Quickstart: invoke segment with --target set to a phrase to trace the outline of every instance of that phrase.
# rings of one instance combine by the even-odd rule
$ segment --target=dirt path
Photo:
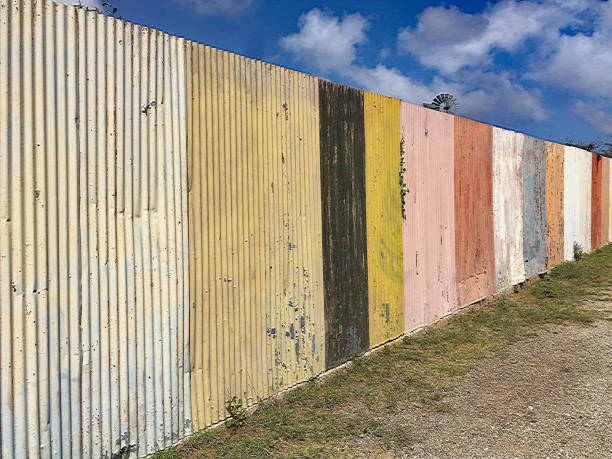
[[[367,443],[359,446],[359,456],[408,457],[570,457],[612,458],[612,320],[599,320],[590,326],[566,326],[548,325],[534,337],[524,340],[510,348],[507,356],[482,361],[478,369],[468,374],[454,392],[443,400],[451,409],[451,413],[440,413],[423,409],[406,411],[399,416],[398,423],[412,426],[415,442],[402,450],[378,451],[376,447],[369,449]],[[612,302],[598,302],[588,306],[612,313]]]

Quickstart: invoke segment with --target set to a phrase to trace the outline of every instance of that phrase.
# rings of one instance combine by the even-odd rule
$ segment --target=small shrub
[[[573,246],[574,258],[575,261],[579,261],[583,258],[584,254],[584,250],[583,250],[582,246],[575,242]]]
[[[235,396],[225,402],[226,409],[231,418],[226,421],[226,427],[229,428],[238,427],[244,425],[246,420],[246,409],[243,408],[243,401]]]

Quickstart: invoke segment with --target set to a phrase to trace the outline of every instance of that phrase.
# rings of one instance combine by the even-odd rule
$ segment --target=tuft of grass
[[[248,416],[240,429],[214,429],[197,433],[180,445],[157,454],[157,459],[171,459],[182,457],[264,457],[272,456],[315,457],[338,455],[342,448],[364,437],[386,449],[406,447],[414,441],[411,426],[403,424],[398,414],[405,410],[423,409],[446,413],[452,413],[451,407],[444,403],[444,396],[453,391],[464,375],[476,366],[481,359],[507,355],[510,346],[520,340],[536,335],[544,324],[588,324],[603,317],[602,313],[580,306],[587,300],[594,297],[601,298],[602,286],[608,285],[612,272],[612,244],[585,256],[578,262],[564,263],[554,269],[542,280],[527,283],[514,294],[508,293],[461,312],[419,334],[407,336],[316,381],[309,382],[287,393],[282,397],[262,402],[254,413]]]

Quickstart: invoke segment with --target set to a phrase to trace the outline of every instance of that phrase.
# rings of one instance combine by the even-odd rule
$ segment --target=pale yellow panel
[[[365,92],[364,97],[364,113],[366,152],[366,204],[368,269],[370,346],[374,347],[400,335],[404,332],[403,295],[402,205],[401,190],[399,183],[400,163],[400,104],[398,100]]]
[[[188,144],[190,171],[189,216],[192,318],[191,325],[192,403],[194,429],[201,429],[226,417],[225,402],[235,395],[249,405],[280,390],[310,378],[324,370],[324,338],[319,146],[318,79],[203,46],[193,44],[187,61],[188,119]]]

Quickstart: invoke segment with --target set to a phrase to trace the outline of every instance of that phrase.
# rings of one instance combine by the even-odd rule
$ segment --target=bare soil
[[[537,331],[537,335],[523,340],[509,348],[507,355],[483,360],[478,368],[467,374],[454,392],[443,399],[450,412],[438,412],[421,408],[403,411],[394,421],[411,429],[414,439],[412,444],[401,449],[384,450],[364,437],[362,442],[356,442],[345,449],[345,455],[361,457],[517,458],[530,457],[612,458],[612,318],[612,303],[608,301],[590,302],[587,307],[604,311],[608,318],[589,325],[562,326],[550,324]]]

